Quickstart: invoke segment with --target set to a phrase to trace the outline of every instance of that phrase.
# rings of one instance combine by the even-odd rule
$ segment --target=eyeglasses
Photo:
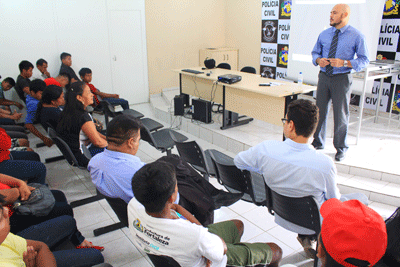
[[[289,120],[285,118],[282,118],[281,120],[284,125],[286,123],[284,122],[289,122]]]

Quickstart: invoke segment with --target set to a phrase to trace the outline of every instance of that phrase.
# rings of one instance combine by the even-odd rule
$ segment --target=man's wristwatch
[[[344,60],[344,65],[342,66],[347,67],[348,67],[348,61],[346,60]]]

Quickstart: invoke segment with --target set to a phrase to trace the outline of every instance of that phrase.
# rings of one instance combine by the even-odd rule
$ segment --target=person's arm
[[[320,39],[320,36],[319,36],[315,45],[311,53],[312,55],[312,61],[315,66],[319,65],[318,62],[322,57],[322,47]]]
[[[15,178],[11,176],[3,174],[0,173],[0,183],[5,184],[11,187],[12,187],[12,189],[17,189],[18,193],[17,200],[19,196],[20,198],[21,196],[21,200],[25,200],[28,199],[31,193],[31,192],[34,188],[27,185],[25,181],[18,179]],[[12,191],[14,192],[16,190]],[[16,199],[13,202],[12,200],[13,203]]]
[[[171,209],[175,210],[177,212],[183,216],[189,221],[198,225],[201,225],[201,223],[188,211],[184,208],[178,204],[172,204]]]
[[[16,113],[12,114],[12,115],[1,112],[0,113],[0,118],[6,118],[14,120],[18,120],[22,117],[22,113]]]
[[[52,267],[56,267],[57,266],[56,261],[53,254],[45,243],[37,241],[29,240],[27,240],[27,247],[33,247],[33,251],[37,253],[35,259],[35,266],[39,267],[41,266]]]
[[[100,148],[106,147],[108,144],[107,142],[96,129],[95,125],[93,121],[87,121],[82,125],[81,129],[90,140],[92,144]]]
[[[369,63],[370,62],[368,56],[369,54],[366,43],[366,40],[364,36],[359,36],[359,39],[357,40],[356,49],[355,54],[356,52],[357,58],[355,59],[349,60],[349,67],[353,68],[356,72],[360,71],[366,67]]]
[[[49,138],[40,133],[34,125],[30,123],[26,124],[25,123],[25,127],[32,133],[43,141],[46,146],[51,147],[53,145],[53,141]]]
[[[243,169],[260,173],[261,171],[259,170],[258,161],[258,147],[262,145],[263,144],[259,144],[258,146],[252,147],[245,151],[243,151],[237,154],[234,159],[234,162],[237,168],[243,170]]]
[[[21,104],[14,101],[9,100],[5,99],[0,99],[0,105],[10,106],[13,105],[17,106],[20,110],[24,108],[25,107]]]
[[[98,95],[102,98],[119,98],[119,95],[115,94],[110,94],[102,92],[98,90],[95,92],[99,92],[96,94]]]

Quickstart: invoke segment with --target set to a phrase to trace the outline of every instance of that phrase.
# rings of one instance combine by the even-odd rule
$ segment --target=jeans
[[[26,181],[29,183],[36,183],[45,184],[46,172],[46,168],[44,164],[40,162],[36,161],[24,160],[5,160],[0,163],[0,173],[11,176],[18,179]],[[17,154],[14,152],[21,152],[19,154],[26,151],[13,151],[11,155]]]
[[[41,162],[39,154],[35,153],[37,152],[29,151],[11,151],[11,157],[9,157],[13,160],[21,160],[30,161],[34,161]]]
[[[7,118],[0,118],[0,125],[15,125],[15,121],[11,119]]]
[[[65,215],[48,220],[36,225],[30,227],[17,233],[17,235],[27,239],[44,242],[52,250],[59,244],[67,240],[71,240],[77,230],[76,222],[74,218],[70,216]],[[104,259],[100,251],[93,249],[75,249],[71,250],[61,250],[53,252],[55,258],[58,266],[90,266],[104,262]]]
[[[115,98],[103,98],[103,100],[108,102],[109,103],[114,106],[118,105],[122,105],[121,106],[124,110],[129,109],[129,102],[127,100],[120,98],[119,99]]]

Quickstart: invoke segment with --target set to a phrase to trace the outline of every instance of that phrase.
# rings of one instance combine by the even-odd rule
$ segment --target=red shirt
[[[94,96],[95,103],[92,104],[93,107],[94,105],[94,107],[98,105],[99,105],[100,101],[98,99],[96,94],[95,93],[97,92],[97,88],[95,88],[93,84],[87,83],[87,84],[89,87]]]
[[[55,78],[51,77],[52,78],[48,78],[43,81],[46,83],[46,86],[53,85],[55,85],[61,87],[61,85]]]

